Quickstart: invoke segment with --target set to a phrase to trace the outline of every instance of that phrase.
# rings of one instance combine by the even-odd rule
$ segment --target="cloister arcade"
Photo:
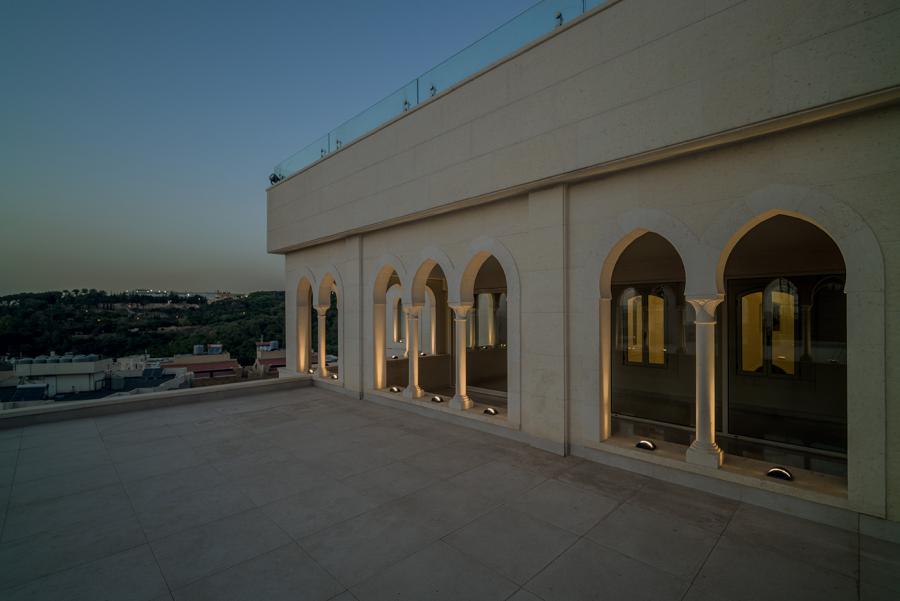
[[[591,446],[601,448],[610,443],[623,448],[644,437],[679,451],[686,463],[713,470],[726,463],[747,461],[781,465],[826,478],[846,491],[860,474],[857,454],[865,457],[866,442],[860,442],[860,422],[876,420],[885,400],[868,392],[862,397],[865,374],[878,367],[859,363],[866,350],[853,342],[853,327],[871,332],[879,311],[863,315],[849,311],[861,294],[876,303],[882,275],[875,269],[853,272],[866,244],[875,242],[855,229],[851,243],[828,230],[828,211],[812,216],[790,209],[770,208],[749,216],[723,214],[699,237],[672,215],[658,210],[636,210],[618,221],[623,233],[605,249],[595,286],[595,354],[598,364],[595,396],[600,424]],[[410,265],[390,254],[369,262],[375,269],[364,287],[371,306],[371,321],[361,325],[372,333],[370,351],[362,353],[361,366],[372,375],[361,394],[415,405],[520,430],[528,418],[527,401],[536,384],[524,384],[522,344],[535,326],[522,324],[521,277],[513,253],[495,239],[479,238],[469,243],[469,252],[458,266],[440,248],[428,248]],[[333,313],[338,331],[344,330],[340,278],[334,268],[322,269],[323,278],[312,278],[313,265],[297,284],[296,310],[297,372],[310,372],[310,347],[325,348],[321,324]],[[314,375],[343,386],[339,362],[318,367]],[[313,342],[308,317],[315,312],[320,325],[317,344]],[[854,409],[855,404],[875,411],[866,415]],[[586,430],[577,420],[569,427],[581,433]],[[531,337],[532,349],[542,343]]]

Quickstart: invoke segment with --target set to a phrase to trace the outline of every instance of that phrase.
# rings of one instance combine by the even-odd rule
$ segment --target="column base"
[[[421,387],[417,386],[407,386],[402,392],[403,398],[411,399],[415,399],[420,398],[424,395],[424,391]]]
[[[707,444],[699,444],[695,440],[688,449],[686,453],[686,462],[693,464],[718,469],[723,463],[724,453],[714,442],[711,446]]]
[[[457,394],[450,400],[449,405],[451,409],[460,410],[466,410],[472,408],[474,405],[474,401],[466,395],[459,395]]]

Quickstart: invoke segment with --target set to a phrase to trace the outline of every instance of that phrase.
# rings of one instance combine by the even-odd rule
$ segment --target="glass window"
[[[632,364],[664,365],[666,358],[666,290],[658,289],[653,292],[641,294],[635,288],[628,288],[622,294],[620,303],[622,314],[622,332],[625,361]]]
[[[625,359],[631,363],[642,363],[643,359],[643,310],[642,297],[634,289],[628,288],[622,295],[623,314]]]
[[[770,283],[766,290],[766,300],[768,304],[766,315],[766,325],[769,332],[772,373],[794,375],[796,371],[796,357],[799,310],[796,287],[789,281],[783,278],[779,278]]]
[[[742,296],[740,306],[741,370],[745,372],[763,372],[763,296],[762,292],[753,292]]]
[[[647,332],[648,359],[650,364],[661,365],[665,363],[665,298],[661,295],[651,294],[646,298],[648,299]]]

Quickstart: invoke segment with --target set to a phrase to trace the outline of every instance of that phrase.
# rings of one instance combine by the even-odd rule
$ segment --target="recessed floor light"
[[[487,408],[483,411],[484,414],[494,416],[498,414],[497,410],[491,407]]]
[[[334,373],[330,375],[330,377],[331,379],[336,380],[339,378],[338,374]]]
[[[774,466],[768,470],[766,476],[773,478],[788,481],[793,481],[793,476],[791,472],[785,468],[777,466]]]
[[[393,393],[397,393],[401,392],[401,391],[400,387],[396,386],[391,386],[389,389],[389,391]]]
[[[395,360],[398,359],[398,356],[396,355],[392,355],[391,358],[391,359]]]
[[[433,402],[437,403],[441,403],[444,401],[442,397],[438,395],[434,395],[431,400]]]
[[[637,442],[635,446],[640,449],[652,451],[655,451],[657,447],[655,443],[651,440],[643,439]]]

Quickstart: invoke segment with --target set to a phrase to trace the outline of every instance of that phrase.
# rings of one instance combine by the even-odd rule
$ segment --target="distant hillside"
[[[0,297],[0,354],[35,356],[55,351],[60,354],[70,351],[80,354],[93,353],[108,357],[147,353],[153,356],[165,356],[191,352],[194,344],[219,343],[244,365],[252,364],[255,358],[255,340],[284,340],[284,292],[255,292],[244,298],[233,298],[210,304],[202,297],[183,298],[172,295],[166,298],[108,293],[94,290],[74,291],[18,294]]]

